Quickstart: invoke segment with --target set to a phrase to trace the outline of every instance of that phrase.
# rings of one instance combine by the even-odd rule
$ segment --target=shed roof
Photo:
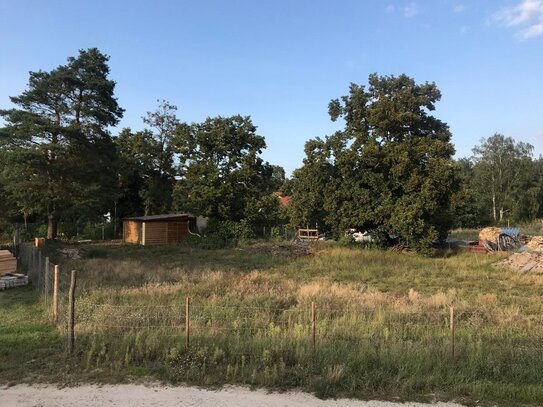
[[[177,214],[168,214],[154,215],[135,217],[129,217],[122,219],[124,220],[128,220],[149,221],[172,220],[179,219],[187,219],[192,216],[191,214],[183,213],[179,213]]]

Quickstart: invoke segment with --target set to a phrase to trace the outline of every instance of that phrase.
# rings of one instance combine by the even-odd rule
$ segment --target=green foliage
[[[150,215],[170,212],[172,208],[172,198],[176,172],[174,164],[175,149],[172,141],[175,132],[180,123],[176,116],[177,107],[166,101],[161,101],[155,112],[148,112],[143,121],[150,128],[133,133],[129,128],[123,129],[115,140],[117,146],[119,158],[119,182],[120,194],[117,204],[117,213],[118,217],[134,216],[143,214]]]
[[[278,167],[274,168],[259,157],[266,145],[263,137],[256,134],[256,129],[250,118],[238,116],[209,118],[202,123],[185,124],[178,126],[175,142],[176,149],[180,154],[180,172],[181,178],[176,185],[175,196],[177,209],[223,221],[239,222],[248,218],[256,223],[267,222],[264,215],[275,217],[272,201],[265,197],[272,194],[277,186],[281,173]]]
[[[0,115],[5,119],[6,126],[0,130],[0,145],[2,152],[2,165],[0,169],[3,187],[12,202],[25,217],[35,213],[47,215],[49,220],[48,237],[55,238],[60,217],[93,217],[97,213],[106,211],[114,196],[116,167],[115,150],[107,127],[117,124],[123,113],[113,95],[115,82],[109,79],[108,57],[95,48],[80,51],[78,57],[69,57],[67,63],[48,72],[30,72],[28,87],[21,95],[10,99],[20,108],[0,111]]]
[[[329,112],[332,120],[345,119],[345,129],[323,139],[317,138],[306,143],[304,166],[295,172],[293,178],[293,202],[291,210],[292,221],[296,224],[319,224],[339,238],[347,229],[369,230],[378,242],[390,242],[394,235],[404,242],[408,241],[419,250],[425,250],[436,240],[445,239],[452,222],[452,198],[459,189],[456,166],[451,158],[454,153],[448,126],[430,114],[441,95],[434,83],[417,84],[406,75],[382,77],[370,74],[368,88],[351,83],[349,95],[330,101]]]
[[[496,134],[488,139],[482,139],[481,144],[473,148],[473,179],[472,184],[483,213],[494,222],[502,221],[506,218],[520,221],[534,219],[539,209],[539,196],[541,188],[541,181],[535,170],[532,158],[533,146],[527,143],[517,142],[510,137],[506,137],[500,134]]]
[[[232,220],[218,221],[214,220],[210,222],[206,231],[207,235],[219,238],[225,242],[230,242],[230,244],[234,244],[241,240],[251,239],[255,237],[253,230],[249,222],[245,219],[238,222],[230,221]]]

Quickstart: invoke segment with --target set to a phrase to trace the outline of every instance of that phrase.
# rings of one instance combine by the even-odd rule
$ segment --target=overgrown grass
[[[465,253],[432,258],[414,255],[340,247],[332,244],[316,245],[308,256],[299,256],[287,246],[260,244],[225,250],[205,250],[183,247],[150,247],[115,245],[81,245],[82,260],[65,260],[56,255],[57,246],[45,248],[54,259],[62,263],[62,286],[65,290],[69,269],[78,269],[77,353],[66,360],[64,319],[58,331],[49,327],[41,302],[35,302],[29,290],[0,293],[0,305],[7,304],[11,315],[3,324],[7,330],[0,334],[0,351],[23,338],[19,351],[0,362],[0,383],[39,374],[42,380],[59,379],[53,366],[64,366],[62,380],[120,381],[143,376],[162,380],[208,385],[238,383],[284,389],[295,387],[315,392],[321,396],[352,396],[361,398],[452,399],[468,402],[478,400],[510,405],[543,403],[543,304],[543,277],[492,268],[498,257]],[[186,350],[184,333],[185,297],[191,297],[191,346]],[[449,328],[449,306],[453,303],[456,311],[455,357],[452,356]],[[40,367],[24,364],[45,349],[50,349],[50,361]],[[311,340],[311,302],[317,306],[315,349]],[[34,330],[43,334],[40,343],[27,339],[26,333]],[[27,313],[33,314],[27,326],[25,319]]]

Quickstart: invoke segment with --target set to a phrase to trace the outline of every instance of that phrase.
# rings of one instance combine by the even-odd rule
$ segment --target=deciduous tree
[[[490,213],[494,222],[502,221],[506,213],[510,215],[514,213],[517,218],[535,217],[538,210],[537,196],[539,192],[539,186],[534,183],[534,171],[532,159],[533,146],[523,142],[517,142],[510,137],[506,137],[500,134],[496,134],[488,139],[482,139],[481,144],[473,148],[474,178],[475,186],[482,198],[487,202],[486,207]]]
[[[179,167],[180,179],[176,186],[176,205],[178,209],[209,217],[219,221],[224,220],[239,221],[248,217],[247,210],[255,210],[258,201],[274,192],[275,185],[272,181],[273,168],[261,159],[260,154],[266,146],[264,138],[256,133],[256,128],[249,117],[238,116],[207,118],[203,123],[183,124],[179,126],[175,141],[176,149],[179,153]],[[262,202],[268,212],[269,202]]]
[[[396,236],[420,249],[427,249],[434,240],[445,238],[452,221],[451,197],[458,189],[455,163],[451,158],[455,150],[450,141],[451,135],[447,125],[430,114],[441,95],[434,83],[418,84],[404,74],[398,77],[373,75],[369,77],[369,87],[351,84],[348,95],[330,102],[329,111],[332,120],[344,119],[345,129],[323,139],[310,140],[306,145],[306,157],[303,167],[295,174],[293,190],[293,218],[301,220],[319,218],[338,237],[349,227],[370,231],[379,242],[390,241],[391,236]]]

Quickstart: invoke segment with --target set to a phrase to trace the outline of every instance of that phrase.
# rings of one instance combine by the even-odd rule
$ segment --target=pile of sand
[[[527,272],[539,274],[543,274],[543,253],[535,252],[525,252],[521,253],[515,253],[503,260],[495,264],[496,267],[509,268],[521,272]]]
[[[530,240],[525,246],[526,251],[543,251],[543,236],[533,236]]]

